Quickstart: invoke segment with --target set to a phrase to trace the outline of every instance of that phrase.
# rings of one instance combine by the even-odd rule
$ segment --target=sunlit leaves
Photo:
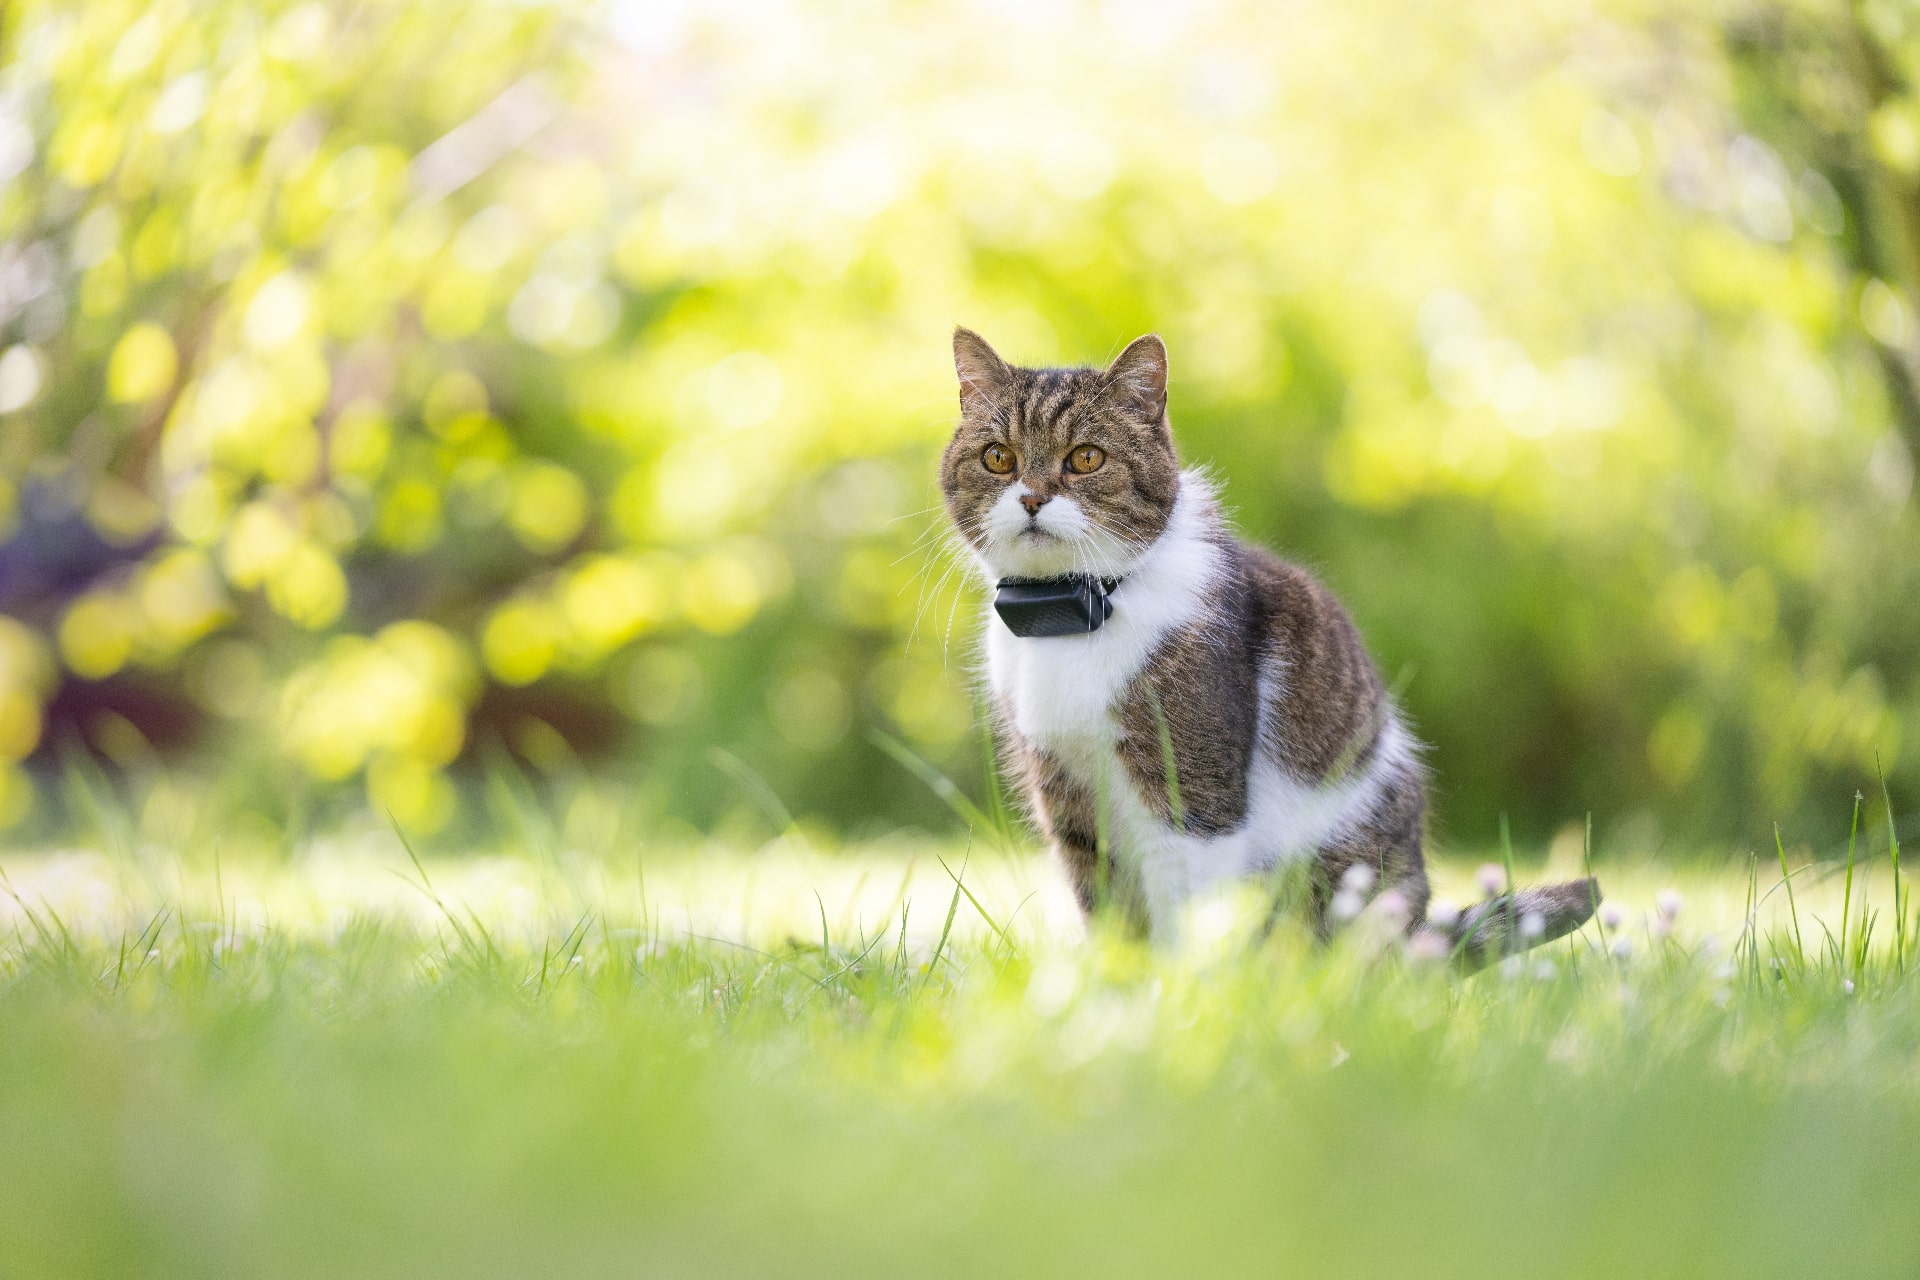
[[[0,761],[10,762],[25,757],[38,743],[41,726],[41,702],[53,686],[55,673],[44,643],[33,631],[14,619],[0,616],[0,705],[6,709],[0,716]]]
[[[590,495],[584,483],[571,470],[552,464],[530,463],[520,467],[511,480],[512,494],[506,514],[511,528],[524,545],[537,554],[560,551],[573,541],[586,522]]]
[[[86,679],[97,680],[112,676],[132,662],[159,669],[170,665],[181,653],[231,620],[233,611],[225,587],[207,556],[197,550],[181,548],[166,551],[121,582],[101,584],[81,595],[65,611],[56,632],[61,656],[69,670]]]
[[[1752,796],[1758,775],[1786,807],[1809,779],[1866,766],[1917,697],[1897,602],[1910,592],[1913,448],[1883,390],[1917,339],[1910,282],[1893,260],[1858,273],[1839,255],[1862,221],[1856,192],[1798,156],[1729,73],[1720,40],[1740,15],[1494,2],[1467,15],[1409,3],[1164,10],[1118,23],[1096,7],[987,33],[934,8],[864,16],[805,6],[778,23],[724,8],[676,17],[497,1],[167,5],[43,0],[10,9],[0,136],[0,529],[23,545],[101,548],[17,609],[76,681],[148,680],[241,727],[318,779],[365,782],[371,802],[427,827],[447,815],[448,732],[373,739],[396,617],[438,627],[502,697],[611,703],[670,766],[687,732],[779,759],[839,749],[864,715],[969,758],[965,570],[946,555],[929,463],[955,411],[945,334],[963,320],[1024,361],[1098,361],[1149,328],[1168,337],[1182,455],[1215,466],[1243,526],[1322,567],[1354,604],[1388,667],[1421,669],[1407,695],[1458,805],[1539,810]],[[1893,91],[1845,128],[1888,174],[1911,176],[1911,94]],[[348,705],[273,722],[262,709],[301,681]],[[798,801],[859,767],[852,755],[774,779]],[[432,715],[466,717],[480,692],[463,684]],[[720,781],[663,783],[718,809]]]
[[[338,779],[352,775],[373,759],[391,755],[412,759],[431,769],[446,765],[458,755],[464,743],[466,706],[476,691],[471,663],[463,645],[443,629],[419,621],[391,625],[370,638],[342,637],[331,642],[320,657],[294,673],[281,699],[281,722],[287,749],[318,776]]]
[[[502,683],[515,686],[528,684],[545,675],[552,666],[558,647],[558,638],[550,613],[534,599],[514,599],[497,609],[487,623],[482,635],[482,650],[489,672]]]
[[[304,534],[276,505],[254,501],[235,515],[223,547],[223,566],[229,581],[242,588],[264,588],[268,601],[277,612],[308,631],[324,629],[337,620],[347,603],[348,585],[340,567],[326,549]]]
[[[172,387],[177,370],[177,354],[172,338],[164,328],[148,321],[132,325],[115,345],[107,369],[107,394],[113,401],[138,402],[152,399]]]

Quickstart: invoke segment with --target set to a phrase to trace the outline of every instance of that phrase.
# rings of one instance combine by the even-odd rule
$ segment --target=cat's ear
[[[998,401],[1006,387],[1010,372],[1009,367],[984,339],[969,329],[956,327],[953,337],[953,352],[963,412],[986,411]]]
[[[1121,387],[1150,419],[1157,422],[1165,410],[1167,401],[1168,357],[1166,347],[1157,334],[1147,334],[1133,341],[1106,369],[1104,375],[1110,385]]]

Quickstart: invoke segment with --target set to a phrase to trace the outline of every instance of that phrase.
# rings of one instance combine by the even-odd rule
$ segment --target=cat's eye
[[[1072,450],[1068,457],[1067,466],[1069,471],[1080,474],[1086,474],[1098,470],[1106,461],[1106,455],[1100,447],[1089,445],[1081,445]]]
[[[1003,444],[995,443],[987,445],[981,456],[982,463],[989,472],[1000,475],[1010,474],[1015,468],[1015,458],[1012,450]]]

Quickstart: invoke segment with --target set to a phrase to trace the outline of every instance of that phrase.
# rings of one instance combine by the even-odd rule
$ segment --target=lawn
[[[1777,861],[1678,872],[1651,865],[1599,869],[1624,919],[1470,978],[1381,949],[1365,932],[1316,950],[1287,928],[1260,942],[1246,901],[1211,904],[1172,953],[1083,932],[1044,860],[901,842],[822,852],[793,837],[752,852],[705,847],[618,863],[587,857],[412,860],[389,835],[280,862],[243,865],[162,853],[10,855],[0,905],[0,1275],[915,1276],[1902,1276],[1920,1275],[1920,1031],[1911,918],[1896,928],[1888,851],[1800,869],[1789,905]],[[1472,859],[1441,865],[1443,888],[1473,894]]]

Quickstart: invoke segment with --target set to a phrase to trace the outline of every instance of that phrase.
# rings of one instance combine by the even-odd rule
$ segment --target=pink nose
[[[1019,500],[1030,516],[1037,515],[1038,509],[1050,500],[1050,495],[1042,494],[1029,494],[1020,496]]]

